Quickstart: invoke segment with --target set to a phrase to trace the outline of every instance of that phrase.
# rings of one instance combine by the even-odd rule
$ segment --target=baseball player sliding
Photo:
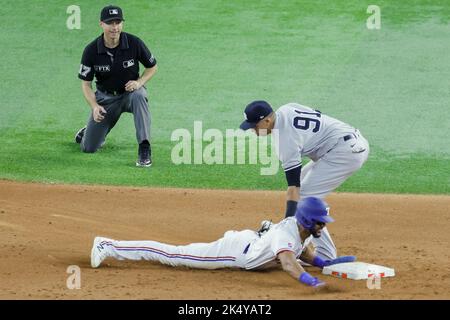
[[[291,103],[281,106],[275,113],[267,101],[254,101],[245,107],[245,120],[239,127],[244,130],[254,129],[257,135],[274,134],[274,146],[283,167],[288,185],[286,217],[294,215],[300,197],[312,197],[323,198],[339,186],[365,163],[369,153],[369,145],[367,141],[358,130],[347,124],[324,114],[317,110],[295,103]],[[315,247],[315,254],[323,259],[336,259],[337,251],[328,230],[324,227],[321,237],[312,240]],[[302,159],[304,155],[312,160],[302,170]]]
[[[337,263],[356,261],[356,256],[345,256],[331,260],[325,260],[315,255],[308,245],[313,238],[319,238],[326,224],[334,221],[329,214],[329,209],[326,203],[318,198],[310,197],[301,199],[294,217],[289,217],[274,225],[268,231],[261,234],[251,230],[235,231],[227,231],[221,239],[210,243],[195,243],[184,246],[176,246],[153,241],[120,241],[99,237],[95,237],[91,253],[91,267],[96,268],[108,257],[120,260],[149,260],[172,266],[183,266],[202,269],[241,268],[248,270],[264,269],[277,265],[279,261],[286,272],[295,279],[308,286],[320,287],[326,284],[322,281],[306,272],[296,259],[300,257],[303,261],[320,268]]]

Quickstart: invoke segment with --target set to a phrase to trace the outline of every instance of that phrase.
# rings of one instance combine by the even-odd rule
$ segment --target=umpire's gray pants
[[[126,92],[123,94],[115,96],[97,90],[95,93],[97,103],[103,107],[106,111],[105,118],[100,122],[95,122],[91,113],[88,121],[86,130],[81,143],[81,151],[91,153],[95,152],[101,147],[105,140],[107,135],[117,122],[123,112],[133,113],[136,132],[136,137],[138,144],[146,140],[150,142],[150,129],[151,119],[148,107],[147,91],[143,86],[139,89],[132,92]]]

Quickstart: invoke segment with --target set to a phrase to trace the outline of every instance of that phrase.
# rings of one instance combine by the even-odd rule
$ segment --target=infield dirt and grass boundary
[[[354,194],[347,193],[333,194],[327,198],[336,221],[329,228],[340,254],[354,254],[361,261],[389,266],[395,269],[396,277],[381,280],[381,288],[369,290],[366,281],[345,280],[321,275],[316,269],[307,270],[329,283],[329,289],[319,293],[296,282],[281,270],[254,272],[234,270],[198,270],[170,267],[148,262],[124,262],[107,260],[99,269],[90,269],[90,252],[93,238],[98,235],[127,240],[155,240],[175,244],[213,241],[221,237],[225,231],[232,229],[257,229],[262,219],[280,220],[283,214],[284,192],[274,191],[241,191],[92,186],[49,185],[0,181],[0,257],[1,299],[262,299],[450,299],[450,254],[448,250],[450,221],[448,214],[450,196]],[[72,265],[80,268],[80,289],[67,289],[68,269]]]

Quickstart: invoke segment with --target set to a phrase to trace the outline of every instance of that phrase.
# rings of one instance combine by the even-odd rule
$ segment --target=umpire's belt
[[[111,95],[116,96],[120,95],[124,93],[125,93],[125,91],[124,89],[120,90],[109,90],[102,87],[97,87],[97,90],[102,92],[102,93]]]

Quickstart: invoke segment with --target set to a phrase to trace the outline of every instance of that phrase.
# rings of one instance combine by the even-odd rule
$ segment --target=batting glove
[[[322,282],[322,281],[306,272],[303,272],[300,276],[298,280],[302,283],[303,283],[309,286],[316,287],[314,288],[320,287],[325,285],[325,282]]]
[[[357,260],[356,256],[342,256],[332,260],[324,260],[317,256],[316,256],[313,261],[312,264],[317,267],[321,268],[332,265],[342,263],[353,262]]]

